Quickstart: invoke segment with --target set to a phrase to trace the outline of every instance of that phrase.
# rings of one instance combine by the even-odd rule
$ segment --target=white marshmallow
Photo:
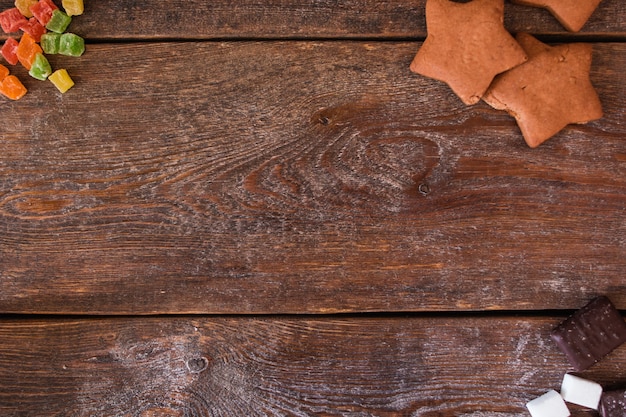
[[[585,407],[597,410],[602,393],[602,386],[596,382],[590,381],[574,375],[569,374],[565,374],[561,388],[561,395],[565,401]]]
[[[554,390],[551,390],[543,395],[527,403],[526,406],[532,417],[569,417],[570,413],[562,396]]]

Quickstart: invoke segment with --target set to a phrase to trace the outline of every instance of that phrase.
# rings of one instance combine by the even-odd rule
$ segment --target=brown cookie
[[[447,83],[463,102],[468,105],[477,103],[483,95],[496,75],[512,68],[526,61],[526,54],[504,27],[503,20],[504,0],[473,0],[467,3],[461,3],[448,0],[426,0],[426,17],[428,36],[414,58],[410,66],[411,71]]]
[[[582,28],[602,0],[511,0],[515,3],[530,6],[544,8],[551,12],[563,26],[568,30],[572,32],[577,32]]]
[[[515,118],[528,145],[533,149],[557,133],[567,125],[574,123],[585,123],[602,117],[602,107],[598,96],[589,78],[592,56],[592,45],[579,43],[559,45],[552,47],[542,43],[529,34],[519,33],[516,39],[530,57],[527,62],[505,73],[498,75],[482,99],[496,109],[505,110]]]

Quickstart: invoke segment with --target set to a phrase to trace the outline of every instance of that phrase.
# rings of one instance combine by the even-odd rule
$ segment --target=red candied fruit
[[[13,38],[7,38],[0,51],[2,55],[7,62],[12,65],[16,65],[18,62],[17,51],[19,44],[17,40]]]
[[[27,23],[28,21],[17,8],[10,8],[0,13],[0,25],[5,33],[10,33],[17,32],[23,24]]]
[[[29,19],[27,23],[21,26],[20,29],[34,38],[36,42],[40,42],[42,35],[47,32],[46,28],[34,17]]]
[[[30,9],[34,16],[41,24],[41,25],[46,26],[50,20],[54,11],[59,8],[50,0],[40,0],[32,6],[31,5]]]

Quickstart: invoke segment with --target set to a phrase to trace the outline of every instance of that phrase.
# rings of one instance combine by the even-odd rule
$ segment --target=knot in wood
[[[186,364],[188,368],[191,373],[200,373],[207,369],[208,367],[209,362],[207,358],[203,357],[198,357],[200,358],[193,358],[188,360]]]

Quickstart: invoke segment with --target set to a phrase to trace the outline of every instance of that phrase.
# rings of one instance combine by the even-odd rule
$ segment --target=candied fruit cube
[[[63,69],[59,69],[50,75],[48,78],[62,94],[63,93],[67,92],[70,88],[74,86],[74,82],[68,74],[67,70]]]
[[[29,19],[27,23],[21,26],[20,29],[34,38],[36,42],[39,42],[43,34],[46,33],[46,29],[37,19],[33,17],[33,18]]]
[[[75,34],[71,33],[65,33],[60,36],[59,49],[59,54],[70,56],[80,56],[84,53],[85,47],[83,38]]]
[[[62,11],[57,9],[53,11],[51,18],[47,24],[46,23],[46,28],[51,31],[58,33],[63,33],[67,28],[71,22],[72,18]]]
[[[59,8],[50,0],[40,0],[29,8],[36,19],[45,27],[52,17],[53,11]]]
[[[9,75],[0,82],[0,93],[8,98],[13,100],[17,100],[21,98],[26,94],[27,90],[18,78],[13,75]]]
[[[74,16],[83,14],[84,10],[84,4],[83,0],[62,0],[62,5],[65,10],[66,13],[70,16]]]
[[[5,33],[11,33],[19,31],[20,27],[29,21],[26,18],[18,9],[14,7],[6,10],[0,13],[0,25]]]
[[[15,0],[15,6],[25,17],[29,18],[33,17],[32,10],[31,12],[30,7],[34,5],[39,0]]]
[[[53,32],[49,32],[41,36],[40,44],[45,54],[58,54],[59,52],[60,43],[61,35]]]
[[[0,81],[1,81],[9,75],[9,69],[3,65],[0,64]]]
[[[25,33],[22,37],[18,45],[17,52],[16,52],[19,62],[28,70],[30,70],[33,62],[37,54],[44,52],[41,48],[29,34]]]
[[[48,61],[46,57],[41,53],[36,54],[33,62],[29,71],[29,75],[41,81],[45,81],[52,72],[51,66]]]
[[[8,63],[12,65],[16,65],[19,61],[17,56],[18,42],[15,38],[7,38],[1,49],[1,53],[4,58]]]

